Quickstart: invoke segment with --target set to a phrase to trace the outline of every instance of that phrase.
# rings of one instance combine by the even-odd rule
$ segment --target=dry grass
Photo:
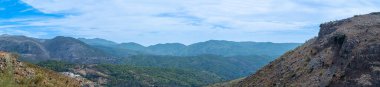
[[[0,87],[80,87],[82,83],[72,78],[70,78],[50,70],[41,68],[35,65],[29,63],[25,63],[16,61],[17,57],[17,55],[0,52],[0,61],[1,66],[5,66],[7,67],[1,69],[0,76]]]

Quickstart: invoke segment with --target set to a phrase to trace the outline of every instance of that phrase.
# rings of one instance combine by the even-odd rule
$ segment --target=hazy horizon
[[[120,43],[123,42],[135,42],[147,46],[160,43],[178,43],[189,44],[211,40],[244,41],[286,43],[302,43],[311,38],[316,36],[319,30],[319,24],[333,20],[338,20],[356,15],[379,11],[379,7],[380,1],[372,0],[347,2],[344,0],[315,0],[309,1],[287,0],[272,0],[262,1],[240,0],[212,0],[206,1],[202,0],[188,1],[174,1],[168,0],[154,1],[144,0],[140,1],[128,0],[112,0],[102,1],[88,0],[84,1],[72,0],[4,0],[0,2],[0,34],[23,35],[39,38],[52,38],[56,36],[68,36],[78,38],[101,38]]]
[[[174,43],[182,44],[187,46],[193,44],[204,42],[211,41],[229,41],[231,40],[221,40],[213,39],[202,41],[191,43],[185,44],[187,43],[175,42],[165,42],[159,43],[147,44],[143,44],[135,42],[127,41],[117,42],[102,38],[90,38],[78,37],[74,37],[72,38],[79,39],[102,39],[104,40],[113,42],[117,44],[128,43],[136,43],[141,45],[147,47],[160,44],[176,44]],[[251,42],[266,43],[299,43],[297,42],[266,42],[250,41],[231,41],[233,42]],[[57,37],[59,36],[55,36],[51,38],[45,38],[33,37],[31,38],[46,39],[52,39],[56,37]],[[1,34],[4,35],[19,36],[26,36],[24,35],[17,35],[5,34]],[[69,36],[62,36],[65,37],[71,37]],[[31,36],[27,36],[25,37],[29,37]],[[304,43],[303,41],[302,43]]]

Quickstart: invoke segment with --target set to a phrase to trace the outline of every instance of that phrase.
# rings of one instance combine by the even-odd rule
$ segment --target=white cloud
[[[303,28],[310,26],[315,26],[322,22],[344,18],[357,14],[362,14],[375,11],[379,11],[380,3],[374,0],[311,0],[307,1],[293,0],[201,0],[23,0],[23,1],[45,13],[62,14],[68,15],[64,18],[48,19],[29,22],[30,26],[57,26],[56,30],[61,32],[63,35],[67,35],[79,37],[97,37],[104,38],[120,42],[125,42],[132,41],[147,44],[152,44],[166,42],[174,42],[191,43],[211,39],[241,40],[260,41],[281,41],[272,36],[277,32],[290,31],[299,32],[308,31]],[[293,36],[283,36],[288,37],[287,41],[292,42],[302,42],[317,33],[295,33],[293,38],[289,38]],[[268,37],[268,39],[248,38],[261,35],[256,37]],[[275,32],[267,35],[261,33],[263,32]],[[300,35],[303,39],[297,39]]]
[[[19,30],[11,29],[10,27],[6,27],[0,26],[1,31],[0,32],[1,36],[3,34],[20,35],[28,35],[30,37],[41,38],[45,38],[43,37],[48,35],[48,33],[46,32],[31,32],[27,30]]]

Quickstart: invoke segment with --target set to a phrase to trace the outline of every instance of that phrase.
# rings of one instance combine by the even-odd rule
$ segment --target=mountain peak
[[[75,44],[88,45],[83,42],[79,40],[72,37],[58,36],[56,36],[56,37],[48,41],[49,42],[56,42],[53,44],[70,44],[68,43],[73,44],[74,43]]]
[[[171,47],[170,46],[182,47],[186,47],[186,45],[179,43],[166,43],[162,44],[158,44],[149,46],[147,47],[169,47],[167,46]]]
[[[126,43],[122,43],[119,45],[125,45],[134,46],[145,47],[143,45],[133,42],[130,42]]]
[[[300,86],[302,87],[307,86],[311,87],[330,86],[336,86],[340,87],[349,86],[373,86],[380,85],[380,75],[378,74],[379,70],[380,58],[380,17],[379,13],[371,13],[371,14],[355,16],[351,18],[321,24],[321,28],[318,37],[312,39],[294,50],[290,51],[249,77],[240,82],[240,86],[246,87],[247,86]]]
[[[99,38],[88,39],[84,38],[78,38],[78,40],[79,40],[86,43],[90,45],[104,45],[113,46],[118,44],[112,41],[107,40]]]

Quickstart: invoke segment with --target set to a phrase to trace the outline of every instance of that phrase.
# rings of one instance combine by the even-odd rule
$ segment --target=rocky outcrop
[[[86,77],[93,77],[89,80],[95,81],[93,82],[97,83],[97,85],[106,85],[109,81],[109,75],[106,74],[101,72],[103,70],[96,69],[96,66],[98,65],[79,65],[75,66],[75,68],[69,70],[71,71],[78,74],[79,75]]]
[[[365,15],[361,15],[342,20],[325,23],[320,25],[320,32],[318,36],[308,41],[303,45],[293,50],[288,52],[258,71],[253,75],[240,82],[238,86],[245,87],[249,86],[262,87],[278,86],[281,87],[285,86],[296,87],[318,87],[333,86],[344,87],[351,86],[355,87],[366,86],[373,87],[380,86],[380,19],[380,13],[373,13]]]

